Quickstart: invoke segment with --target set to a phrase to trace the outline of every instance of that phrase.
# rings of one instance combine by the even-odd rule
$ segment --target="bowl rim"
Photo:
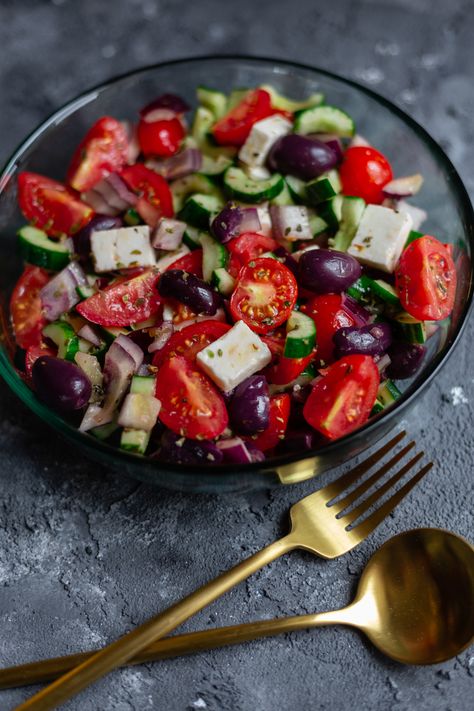
[[[315,73],[345,84],[381,104],[408,125],[436,157],[441,166],[449,175],[459,199],[462,219],[471,248],[474,254],[474,210],[466,188],[451,160],[437,142],[419,123],[391,101],[378,93],[352,79],[322,68],[287,59],[279,59],[266,56],[228,53],[187,56],[138,67],[117,75],[82,92],[53,112],[25,137],[7,160],[0,173],[0,196],[10,179],[11,174],[24,152],[42,135],[56,123],[66,119],[71,113],[95,99],[100,92],[131,77],[163,68],[188,64],[192,62],[239,61],[277,65]],[[301,455],[293,453],[278,455],[263,461],[246,464],[224,464],[214,465],[202,472],[225,480],[239,474],[265,473],[295,463],[322,457],[336,452],[339,447],[362,434],[367,436],[377,428],[381,419],[386,423],[398,419],[400,415],[427,387],[449,358],[459,341],[473,307],[473,269],[471,265],[467,296],[459,316],[459,323],[444,352],[438,353],[428,365],[420,382],[408,388],[394,407],[387,413],[382,412],[360,428],[319,448],[307,450]],[[110,462],[132,462],[135,467],[141,462],[148,468],[151,462],[159,470],[163,470],[196,480],[196,465],[170,463],[126,452],[80,431],[38,400],[16,371],[5,354],[4,349],[0,349],[0,374],[16,395],[38,416],[69,439],[91,451],[98,451]]]

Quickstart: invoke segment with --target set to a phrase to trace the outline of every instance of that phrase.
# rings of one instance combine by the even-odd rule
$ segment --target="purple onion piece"
[[[171,93],[166,93],[159,96],[140,110],[140,116],[145,116],[152,111],[159,109],[168,109],[178,114],[184,113],[190,110],[189,104],[179,96]]]
[[[253,207],[244,208],[235,204],[234,202],[229,202],[213,220],[211,226],[211,232],[221,243],[225,243],[245,232],[259,232],[261,229],[261,223],[259,217],[257,208]]]
[[[121,121],[127,133],[128,143],[127,164],[132,165],[136,162],[139,156],[141,151],[138,139],[137,130],[137,125],[129,121]]]
[[[374,361],[376,364],[380,374],[382,375],[386,369],[390,364],[391,360],[389,355],[386,353],[381,356],[377,357],[374,357]]]
[[[382,191],[385,196],[389,198],[399,199],[412,196],[419,192],[423,182],[423,178],[420,173],[409,176],[398,178],[392,180],[384,186]]]
[[[63,413],[69,413],[83,408],[88,403],[92,390],[92,386],[90,381],[82,370],[76,364],[50,356],[40,356],[33,365],[32,378],[35,391],[40,399],[56,411]]]
[[[236,387],[232,398],[228,406],[228,410],[233,429],[240,434],[247,435],[252,435],[265,430],[269,425],[270,402],[269,388],[266,379],[263,375],[252,375],[245,380]]]
[[[135,365],[135,372],[142,365],[144,356],[142,349],[132,340],[127,336],[121,334],[115,339],[114,344],[122,348],[131,356],[134,361]]]
[[[247,447],[245,442],[239,437],[228,438],[217,442],[217,446],[222,453],[223,457],[225,463],[246,464],[252,462],[252,458],[248,448]]]
[[[286,432],[284,439],[278,444],[278,453],[302,453],[315,447],[318,437],[315,431],[306,428],[302,428],[297,431]]]
[[[200,150],[196,148],[188,148],[168,158],[161,159],[151,158],[146,161],[146,166],[158,173],[167,180],[173,180],[185,177],[189,174],[200,171],[202,164],[202,155]]]
[[[394,342],[387,352],[391,360],[390,364],[386,370],[387,377],[395,379],[404,379],[412,377],[419,369],[424,359],[426,353],[426,349],[423,345],[400,342]]]
[[[47,283],[40,292],[40,298],[45,316],[48,321],[54,321],[62,314],[68,311],[79,302],[80,298],[77,292],[77,286],[86,285],[87,281],[86,275],[78,262],[72,262]]]
[[[313,236],[309,220],[310,214],[308,208],[304,206],[290,205],[279,206],[277,205],[271,205],[270,210],[274,239],[303,240],[312,240]]]
[[[392,331],[390,325],[384,322],[380,322],[360,327],[344,327],[337,330],[332,338],[335,345],[335,352],[338,359],[348,355],[360,354],[372,356],[379,356],[386,352],[392,342]]]
[[[246,444],[247,449],[250,454],[251,460],[252,463],[257,462],[265,461],[266,457],[263,451],[262,451],[255,445],[251,441],[247,440],[245,444]]]
[[[163,348],[173,334],[174,330],[173,323],[170,321],[164,321],[159,327],[152,329],[152,333],[153,339],[152,343],[148,347],[148,352],[153,353]]]
[[[360,327],[368,324],[372,317],[368,310],[364,308],[361,304],[344,292],[342,295],[342,305],[345,310],[354,318],[356,326]]]
[[[296,134],[288,134],[277,140],[272,147],[267,160],[267,164],[270,170],[293,175],[304,180],[311,180],[333,168],[337,165],[337,157],[333,150],[324,143],[316,139]]]
[[[79,330],[77,335],[93,344],[94,346],[99,347],[101,346],[101,341],[99,337],[94,329],[90,324],[86,324]]]
[[[192,465],[213,465],[220,464],[223,460],[223,453],[213,442],[202,440],[198,441],[181,437],[169,430],[165,430],[161,440],[161,448],[159,454],[161,460],[173,463]]]
[[[81,194],[82,201],[92,208],[97,213],[111,217],[118,216],[122,210],[118,208],[111,206],[101,194],[94,189],[93,189]]]
[[[159,249],[173,251],[180,247],[186,227],[186,223],[182,221],[168,218],[161,218],[156,228],[152,237],[152,245],[155,249]]]
[[[173,297],[190,308],[196,313],[205,313],[211,315],[215,315],[222,302],[220,295],[216,292],[202,279],[182,270],[168,269],[161,277],[158,286],[158,290],[161,296],[166,297]]]
[[[89,258],[91,251],[90,237],[93,231],[99,231],[104,230],[117,229],[123,226],[123,222],[120,218],[101,215],[95,215],[87,225],[73,236],[74,250],[80,260],[85,261]]]

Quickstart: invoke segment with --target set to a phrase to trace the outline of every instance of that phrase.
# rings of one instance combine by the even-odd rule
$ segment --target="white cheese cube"
[[[122,269],[140,266],[154,266],[156,262],[155,253],[150,243],[150,228],[144,225],[115,229],[94,231],[91,235],[91,248],[96,272],[100,273],[118,269]]]
[[[257,372],[270,363],[272,355],[268,347],[243,321],[238,321],[226,334],[199,352],[197,356],[197,361],[206,374],[225,392],[230,391],[251,375]]]
[[[292,129],[292,123],[282,116],[277,114],[256,122],[252,127],[248,137],[247,138],[239,153],[239,159],[243,162],[250,166],[263,166],[270,150],[273,145],[280,137],[289,133]]]
[[[368,205],[364,211],[355,236],[348,250],[349,254],[357,258],[361,263],[388,273],[393,272],[402,252],[413,223],[411,216],[405,212],[397,212],[392,209],[378,205]]]

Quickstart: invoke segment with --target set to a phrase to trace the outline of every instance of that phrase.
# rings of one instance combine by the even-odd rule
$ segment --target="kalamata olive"
[[[268,385],[266,379],[263,375],[252,375],[237,386],[228,407],[230,419],[234,430],[240,434],[252,435],[262,431],[268,427],[269,421],[270,401]]]
[[[161,441],[161,448],[159,452],[159,459],[173,463],[202,465],[219,464],[223,461],[223,454],[213,442],[203,440],[199,441],[185,438],[177,435],[169,430],[163,434]]]
[[[288,134],[277,140],[271,150],[267,160],[268,167],[272,170],[295,176],[304,180],[310,180],[335,167],[337,163],[337,157],[333,150],[326,144],[316,139],[296,134]]]
[[[211,224],[211,231],[216,238],[221,242],[224,243],[239,235],[243,214],[242,208],[235,203],[229,201],[214,219]]]
[[[66,413],[81,409],[87,404],[90,398],[92,389],[91,383],[82,370],[76,364],[51,356],[40,356],[33,365],[32,376],[35,391],[40,399],[52,408],[62,413]]]
[[[158,286],[158,290],[161,296],[174,298],[187,306],[196,313],[205,313],[210,315],[214,315],[222,302],[220,295],[216,292],[203,280],[192,274],[182,270],[166,270],[161,277]]]
[[[284,438],[278,445],[278,453],[280,454],[298,452],[302,453],[315,447],[318,437],[317,433],[313,430],[304,427],[296,431],[291,431],[286,433]]]
[[[119,217],[112,217],[101,215],[96,215],[88,224],[73,236],[74,249],[80,261],[86,261],[90,256],[91,249],[90,238],[93,231],[117,229],[123,226],[123,220]]]
[[[340,293],[352,285],[361,275],[362,269],[357,259],[346,253],[327,249],[312,249],[304,252],[299,259],[299,278],[302,286],[317,293]]]
[[[417,344],[412,344],[404,342],[395,342],[388,350],[391,361],[386,370],[387,377],[395,379],[404,379],[412,377],[419,369],[425,356],[426,349],[423,345]]]
[[[335,353],[338,358],[348,355],[360,354],[374,356],[384,354],[392,343],[392,332],[390,324],[383,322],[366,325],[361,327],[344,327],[336,331],[333,337],[333,341],[335,345]]]

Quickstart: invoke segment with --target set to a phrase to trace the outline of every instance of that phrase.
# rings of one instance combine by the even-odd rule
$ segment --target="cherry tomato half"
[[[339,438],[358,428],[366,422],[375,402],[380,381],[378,369],[371,356],[357,355],[350,355],[341,359],[329,367],[326,372],[314,386],[303,408],[303,414],[307,422],[315,429],[331,440]]]
[[[375,148],[359,146],[347,149],[340,170],[340,176],[342,184],[342,190],[344,194],[363,198],[367,203],[380,204],[384,198],[382,189],[393,177],[391,166],[387,159]]]
[[[178,355],[194,362],[197,353],[225,334],[232,327],[228,324],[211,320],[207,320],[199,323],[192,324],[173,334],[164,347],[160,350],[156,352],[153,358],[153,365],[159,367],[167,359]]]
[[[342,297],[340,294],[325,294],[316,296],[309,300],[301,309],[305,313],[312,318],[316,325],[316,341],[317,345],[316,352],[316,357],[319,362],[324,365],[334,361],[334,349],[333,336],[338,329],[356,325],[355,320],[351,314],[344,309]]]
[[[227,145],[242,146],[247,138],[254,123],[273,114],[270,95],[267,91],[260,89],[256,89],[248,92],[237,106],[232,109],[224,116],[215,123],[212,129],[212,133],[217,143],[221,145]]]
[[[167,269],[176,269],[185,271],[201,278],[202,278],[202,264],[203,254],[202,249],[197,249],[179,258],[167,267]]]
[[[91,220],[94,214],[93,210],[87,205],[79,200],[64,184],[35,173],[23,172],[18,175],[18,200],[20,208],[27,220],[40,229],[45,230],[49,236],[59,237],[65,234],[70,235],[75,234]]]
[[[259,258],[252,261],[240,271],[239,277],[230,302],[231,313],[235,321],[242,320],[255,332],[265,334],[273,330],[287,320],[296,302],[298,290],[297,283],[293,274],[288,268],[276,260],[269,258]]]
[[[156,383],[156,396],[160,401],[162,405],[159,416],[160,420],[175,433],[193,439],[211,439],[222,434],[228,423],[228,416],[224,400],[214,385],[204,373],[198,369],[192,361],[180,355],[166,360],[158,371]]]
[[[42,311],[42,306],[39,293],[50,279],[50,275],[44,270],[36,266],[27,266],[17,282],[13,291],[10,302],[10,313],[16,342],[22,348],[27,349],[32,346],[38,346],[42,339],[42,329],[46,324]]]
[[[282,355],[278,361],[273,365],[269,367],[266,371],[267,378],[271,384],[284,385],[290,383],[298,377],[312,361],[315,357],[315,353],[312,353],[307,356],[300,358],[289,358]]]
[[[88,191],[109,173],[118,171],[126,164],[128,155],[128,137],[124,124],[111,117],[106,116],[99,119],[90,129],[75,151],[67,172],[67,181],[71,187],[80,192]]]
[[[135,208],[144,221],[153,228],[161,217],[173,217],[173,204],[171,192],[167,182],[164,178],[152,170],[141,164],[136,164],[122,169],[120,175],[127,184],[129,188],[139,195],[139,199]]]
[[[161,274],[155,269],[150,269],[130,279],[121,279],[78,304],[75,309],[85,318],[93,323],[108,327],[122,327],[147,320],[159,311],[161,306],[161,300],[156,286]]]
[[[25,372],[28,378],[32,378],[32,369],[34,364],[38,358],[45,355],[55,357],[57,353],[57,351],[45,345],[45,344],[41,342],[37,345],[33,345],[29,347],[26,352],[25,359]]]
[[[272,251],[277,248],[278,245],[275,240],[268,236],[263,235],[259,233],[247,232],[234,238],[227,243],[227,246],[230,256],[228,267],[229,273],[236,279],[242,267],[247,265],[251,260],[255,259],[265,252]]]
[[[145,156],[153,155],[167,157],[174,155],[179,149],[185,135],[185,131],[182,123],[177,117],[165,120],[147,121],[146,117],[142,117],[138,125],[137,135],[141,150]]]
[[[259,449],[265,452],[266,451],[274,448],[284,437],[287,427],[290,413],[291,399],[287,392],[270,397],[269,426],[262,432],[255,437],[245,437],[250,441]]]
[[[396,269],[396,288],[401,302],[405,310],[415,318],[421,320],[438,320],[446,318],[452,311],[455,299],[457,278],[455,265],[449,250],[443,244],[433,237],[426,235],[411,243],[403,252]]]

